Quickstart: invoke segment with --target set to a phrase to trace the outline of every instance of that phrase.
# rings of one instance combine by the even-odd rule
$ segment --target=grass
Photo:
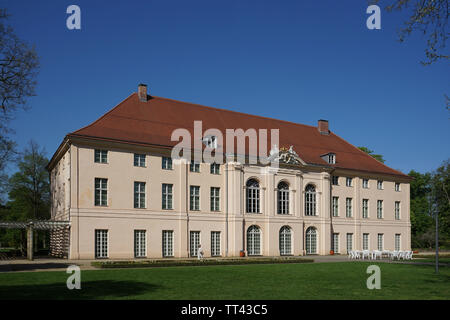
[[[436,275],[432,266],[366,262],[341,262],[337,263],[244,265],[237,266],[169,267],[137,269],[87,270],[81,272],[81,290],[69,290],[65,287],[68,275],[64,272],[20,272],[0,274],[0,299],[170,299],[384,299],[450,299],[450,268],[441,268],[441,273]],[[368,290],[365,282],[369,276],[366,272],[367,267],[372,264],[380,265],[381,271],[381,290]]]

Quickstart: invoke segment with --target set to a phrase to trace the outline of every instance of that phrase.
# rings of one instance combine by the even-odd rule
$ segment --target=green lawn
[[[140,269],[88,270],[81,273],[81,290],[67,290],[66,281],[68,275],[64,272],[34,272],[4,273],[0,274],[0,299],[450,299],[450,267],[441,268],[441,275],[434,275],[434,266],[361,262],[343,262],[338,263],[288,264],[258,265],[150,268]],[[381,269],[381,290],[366,289],[366,268],[372,264],[378,264]]]

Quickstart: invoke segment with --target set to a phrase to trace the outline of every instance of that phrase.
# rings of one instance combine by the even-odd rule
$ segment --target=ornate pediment
[[[280,163],[297,165],[302,163],[302,161],[299,157],[297,153],[293,150],[293,146],[288,147],[290,148],[285,147],[281,147],[279,150],[276,144],[274,146],[271,151],[270,149],[270,154],[269,159],[272,161],[277,161]]]

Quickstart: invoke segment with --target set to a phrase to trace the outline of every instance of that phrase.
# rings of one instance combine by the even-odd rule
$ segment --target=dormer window
[[[325,161],[330,164],[336,164],[336,154],[334,153],[330,153],[323,155],[321,158]]]
[[[215,136],[207,136],[203,138],[203,144],[207,147],[213,149],[217,148],[217,137]]]

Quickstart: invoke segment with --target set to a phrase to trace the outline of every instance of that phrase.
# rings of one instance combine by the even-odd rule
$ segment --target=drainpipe
[[[186,188],[185,203],[187,222],[187,236],[186,234],[187,239],[186,243],[187,247],[187,257],[190,257],[189,246],[190,239],[189,238],[189,206],[188,208],[189,202],[189,189],[188,176],[188,172],[189,168],[188,167],[189,165],[187,161],[186,162],[185,168],[186,176]]]
[[[226,218],[225,230],[226,240],[226,247],[225,256],[228,257],[228,243],[229,239],[228,230],[228,163],[226,159],[225,176],[226,181],[225,184],[225,195],[226,203],[225,201],[226,210],[225,208]]]

